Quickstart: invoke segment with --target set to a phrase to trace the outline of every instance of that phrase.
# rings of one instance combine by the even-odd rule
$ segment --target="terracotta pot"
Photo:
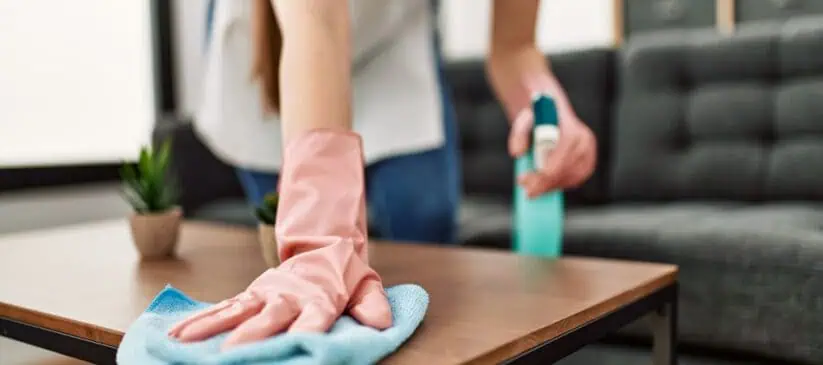
[[[134,244],[142,259],[147,260],[156,260],[170,257],[174,255],[177,244],[182,215],[182,211],[178,206],[163,213],[141,214],[135,214],[131,216],[130,221],[131,231]]]
[[[258,238],[261,249],[261,253],[268,267],[275,267],[280,264],[277,249],[277,244],[273,225],[262,223],[258,223]]]

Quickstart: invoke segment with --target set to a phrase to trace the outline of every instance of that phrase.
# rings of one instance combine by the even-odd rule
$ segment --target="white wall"
[[[147,142],[154,119],[154,101],[150,13],[148,1],[76,0],[0,0],[0,167],[70,163],[117,162],[135,157],[141,144]]]
[[[543,51],[562,51],[592,47],[609,47],[613,41],[613,0],[544,0],[541,4],[538,31],[538,42]],[[198,102],[200,86],[200,74],[202,70],[201,55],[204,36],[204,22],[207,2],[203,0],[175,0],[177,43],[176,65],[178,74],[178,100],[184,113],[191,114]],[[442,21],[444,31],[443,38],[444,54],[451,59],[461,59],[481,57],[485,54],[489,28],[489,21],[491,0],[443,0]]]
[[[613,43],[613,0],[542,0],[538,20],[538,43],[541,49],[547,52],[558,52],[593,47],[607,47]],[[445,55],[452,59],[459,59],[483,57],[487,50],[492,0],[444,0],[441,21],[444,29],[443,44]]]

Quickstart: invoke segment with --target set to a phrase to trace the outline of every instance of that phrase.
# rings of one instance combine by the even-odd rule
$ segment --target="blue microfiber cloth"
[[[412,335],[425,316],[429,301],[428,293],[421,287],[411,283],[388,288],[387,293],[393,313],[393,327],[380,331],[364,326],[349,316],[342,316],[327,333],[286,333],[258,342],[237,347],[221,353],[218,347],[229,333],[224,333],[203,342],[184,344],[167,337],[166,332],[173,324],[202,309],[207,308],[210,304],[193,300],[177,289],[168,286],[159,293],[147,309],[128,329],[118,349],[116,360],[119,365],[190,364],[238,365],[243,364],[372,364],[394,352]]]

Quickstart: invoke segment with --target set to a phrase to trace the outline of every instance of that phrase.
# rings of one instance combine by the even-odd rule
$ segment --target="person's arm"
[[[530,94],[535,89],[549,89],[562,108],[570,108],[565,92],[552,73],[547,59],[537,47],[536,34],[540,0],[520,0],[516,1],[494,0],[493,7],[489,60],[490,76],[499,98],[504,105],[509,118],[513,120],[517,113],[529,106]]]
[[[556,102],[559,118],[559,140],[557,146],[545,157],[545,163],[536,170],[518,178],[518,183],[526,189],[528,196],[534,197],[559,188],[575,187],[581,184],[592,174],[596,161],[596,141],[591,131],[577,116],[563,88],[552,72],[547,58],[537,46],[535,37],[540,0],[494,0],[490,49],[487,72],[497,97],[502,104],[512,125],[509,138],[509,153],[514,157],[520,157],[529,150],[533,120],[530,106],[532,92],[545,92],[550,94]]]
[[[350,18],[348,1],[336,0],[273,0],[283,36],[283,45],[280,72],[281,105],[280,110],[283,127],[284,146],[288,144],[293,138],[310,130],[323,128],[347,131],[351,130],[352,123],[350,53]]]
[[[232,331],[221,345],[223,349],[262,340],[286,331],[324,333],[345,311],[362,324],[380,330],[392,326],[392,312],[380,277],[368,264],[368,243],[363,150],[360,136],[351,131],[351,96],[348,5],[346,0],[273,0],[283,36],[283,49],[280,68],[280,110],[284,136],[283,163],[279,176],[279,198],[275,229],[280,265],[264,272],[243,291],[177,323],[168,331],[169,335],[183,342],[199,341],[227,331]]]

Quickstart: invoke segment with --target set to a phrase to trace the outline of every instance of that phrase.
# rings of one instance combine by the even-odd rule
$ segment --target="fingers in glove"
[[[236,346],[253,342],[265,339],[285,330],[294,320],[299,312],[298,307],[291,302],[286,300],[281,297],[266,304],[264,308],[256,315],[250,318],[241,324],[230,334],[222,345],[222,349],[225,350]]]
[[[203,318],[212,315],[229,307],[238,301],[249,301],[254,299],[254,295],[249,292],[243,292],[233,298],[227,299],[192,315],[174,325],[168,332],[168,335],[172,337],[179,337],[181,331],[190,324]]]
[[[290,327],[288,332],[324,332],[328,330],[337,319],[339,315],[329,303],[317,301],[309,303],[305,306],[300,314]]]
[[[519,112],[512,123],[511,129],[509,134],[508,145],[510,155],[515,158],[521,156],[527,152],[530,145],[531,134],[533,121],[533,112],[529,109],[525,109]]]
[[[204,340],[213,336],[232,329],[256,314],[262,309],[264,302],[256,297],[251,299],[241,300],[235,302],[227,308],[194,321],[180,331],[179,338],[181,342],[190,342]]]
[[[225,300],[201,311],[194,314],[179,322],[172,326],[170,330],[168,331],[168,335],[172,337],[179,337],[181,330],[194,322],[223,310],[227,308],[233,304],[236,300]]]
[[[379,281],[374,281],[366,286],[363,293],[355,298],[359,298],[354,302],[349,311],[350,315],[364,325],[380,330],[390,328],[393,322],[391,309],[386,295]]]

